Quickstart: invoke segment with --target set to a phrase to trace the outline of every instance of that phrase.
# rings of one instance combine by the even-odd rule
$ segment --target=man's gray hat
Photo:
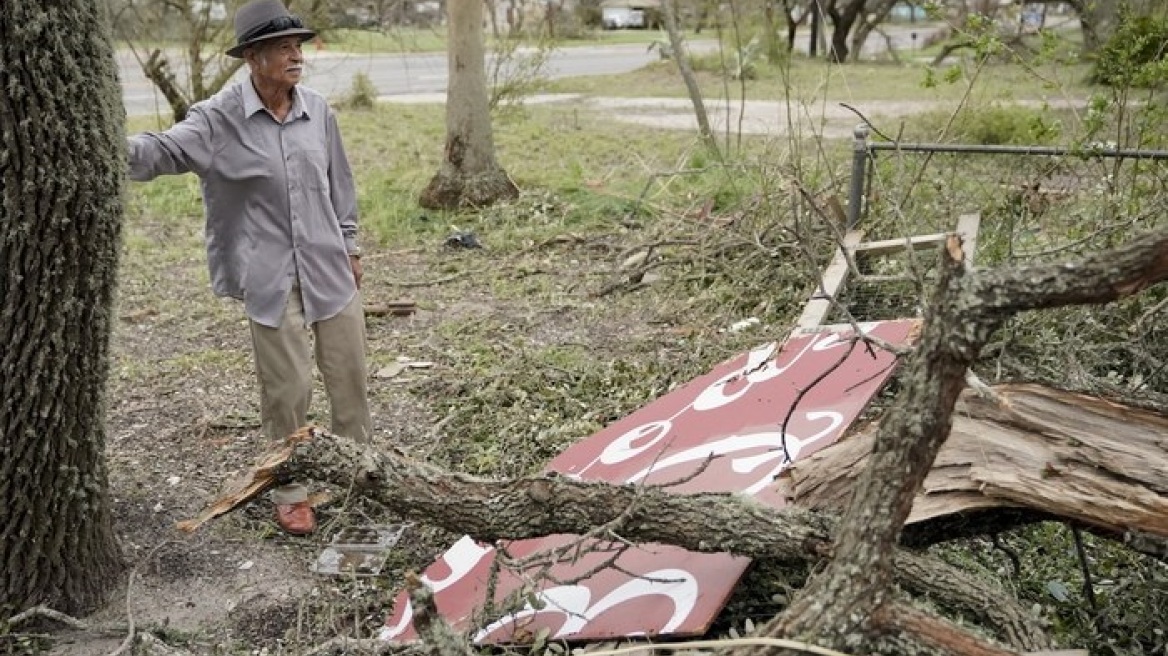
[[[281,0],[253,0],[240,8],[234,16],[234,27],[237,44],[226,51],[227,55],[238,58],[242,57],[243,49],[262,41],[289,36],[300,36],[302,42],[316,37],[316,32],[304,27],[300,18],[290,13]]]

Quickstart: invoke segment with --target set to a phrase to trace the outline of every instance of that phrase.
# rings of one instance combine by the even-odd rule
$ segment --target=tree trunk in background
[[[113,296],[120,239],[124,169],[124,117],[105,5],[87,0],[22,0],[0,3],[0,209],[0,415],[0,571],[0,620],[39,603],[67,613],[85,612],[100,603],[123,568],[112,528],[105,461],[104,407]]]
[[[1078,16],[1083,39],[1083,50],[1087,53],[1094,53],[1107,41],[1118,26],[1122,7],[1126,9],[1134,16],[1157,15],[1156,11],[1163,12],[1165,6],[1162,0],[1132,0],[1103,2],[1096,0],[1065,0]],[[1048,0],[1047,5],[1055,0]]]
[[[847,61],[849,53],[848,38],[853,26],[858,19],[866,4],[866,0],[852,0],[841,8],[839,5],[842,0],[837,0],[829,5],[827,12],[833,25],[829,55],[829,59],[834,63],[843,63]]]
[[[720,149],[711,127],[701,91],[689,61],[689,56],[682,37],[677,16],[677,8],[672,0],[665,0],[662,4],[664,23],[670,43],[672,53],[692,104],[702,141],[713,155],[720,158]]]
[[[810,58],[815,58],[818,54],[818,48],[822,26],[822,20],[823,14],[821,5],[819,0],[813,0],[811,8],[811,23],[809,33],[809,44],[808,53]]]
[[[449,82],[446,107],[446,142],[443,162],[440,169],[420,195],[419,202],[423,207],[434,209],[451,209],[481,207],[518,196],[518,190],[496,159],[486,81],[482,7],[482,0],[450,0],[447,4],[448,12],[449,48],[448,52]]]
[[[878,26],[887,20],[893,8],[901,0],[876,0],[871,6],[866,8],[861,16],[852,36],[851,51],[854,55],[853,59],[859,59],[863,50],[864,45],[871,34]],[[891,43],[889,43],[889,51],[895,57],[896,53],[892,51]],[[915,16],[915,11],[910,8],[910,14]]]

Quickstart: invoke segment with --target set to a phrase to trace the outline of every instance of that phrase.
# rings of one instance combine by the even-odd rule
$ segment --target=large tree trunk
[[[68,612],[84,612],[100,602],[123,566],[111,526],[104,451],[104,395],[121,219],[121,192],[124,176],[124,117],[105,9],[90,0],[25,0],[0,3],[0,224],[0,424],[0,568],[0,620],[37,604]]]
[[[424,207],[435,209],[451,209],[481,207],[518,196],[518,189],[496,160],[486,82],[482,8],[482,0],[452,0],[448,2],[449,32],[449,84],[446,107],[446,142],[443,162],[440,169],[420,195],[419,203]]]
[[[811,9],[811,23],[809,33],[808,53],[810,58],[815,58],[818,53],[821,37],[823,18],[823,8],[820,0],[812,0]]]

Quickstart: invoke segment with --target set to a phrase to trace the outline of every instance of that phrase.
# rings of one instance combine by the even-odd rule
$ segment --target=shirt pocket
[[[290,160],[290,172],[308,191],[315,192],[328,193],[329,189],[327,158],[324,150],[316,149],[299,149],[292,154]]]

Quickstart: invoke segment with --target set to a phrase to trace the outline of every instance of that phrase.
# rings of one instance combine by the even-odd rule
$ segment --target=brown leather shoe
[[[316,524],[312,508],[307,501],[292,504],[276,504],[276,517],[278,525],[288,534],[301,536],[310,534],[315,530]]]

